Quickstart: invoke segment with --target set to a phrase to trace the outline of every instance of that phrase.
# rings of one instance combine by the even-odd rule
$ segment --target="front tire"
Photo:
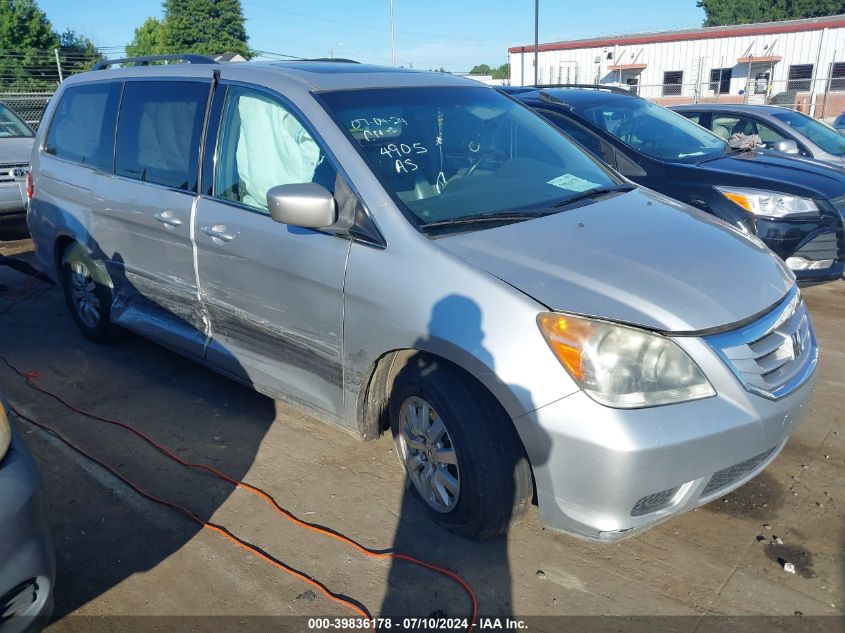
[[[82,334],[91,341],[103,343],[113,340],[116,328],[110,321],[110,310],[112,303],[112,289],[104,282],[102,273],[95,262],[81,246],[75,244],[68,247],[63,255],[60,270],[60,280],[71,316]]]
[[[524,516],[532,496],[532,477],[527,457],[511,420],[490,394],[469,375],[447,362],[420,354],[409,361],[396,376],[390,399],[390,422],[397,453],[405,469],[411,493],[422,503],[430,518],[443,527],[466,538],[482,541],[500,536]]]

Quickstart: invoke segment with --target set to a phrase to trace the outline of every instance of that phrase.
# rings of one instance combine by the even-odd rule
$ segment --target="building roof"
[[[247,61],[244,56],[237,52],[233,52],[229,51],[229,52],[222,53],[214,56],[213,59],[218,62],[240,62]]]
[[[670,31],[641,33],[545,43],[538,46],[538,52],[612,46],[617,45],[631,45],[732,37],[778,34],[817,30],[825,28],[834,28],[845,27],[845,14],[825,17],[777,22],[711,27]],[[534,45],[509,47],[509,53],[534,52]]]

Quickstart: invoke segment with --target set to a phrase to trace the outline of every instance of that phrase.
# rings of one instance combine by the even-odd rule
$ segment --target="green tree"
[[[845,13],[845,0],[697,0],[697,6],[704,9],[706,18],[703,26],[715,26],[777,21],[835,15]]]
[[[89,38],[68,29],[59,36],[59,55],[64,76],[79,72],[90,70],[95,63],[103,58]]]
[[[59,46],[59,40],[44,12],[38,7],[34,0],[0,0],[0,85],[13,89],[46,89],[54,86],[57,81],[57,69],[51,52]]]
[[[470,71],[470,74],[486,75],[490,75],[492,72],[491,68],[486,64],[475,65]]]
[[[211,55],[230,51],[239,53],[248,58],[250,54],[242,9],[240,0],[164,0],[165,17],[161,27],[161,42],[163,51],[174,53],[193,53]]]
[[[492,75],[493,79],[510,79],[510,67],[509,63],[506,63],[492,70]]]
[[[125,52],[128,57],[135,57],[161,54],[165,52],[162,40],[162,21],[154,17],[148,17],[141,26],[135,29],[133,40],[126,48]]]

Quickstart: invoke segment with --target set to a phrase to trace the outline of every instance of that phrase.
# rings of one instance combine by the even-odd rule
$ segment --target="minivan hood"
[[[726,175],[748,179],[745,186],[760,188],[769,186],[786,193],[797,193],[817,198],[833,199],[845,194],[845,180],[843,180],[841,167],[829,163],[797,156],[792,156],[770,152],[745,152],[705,161],[696,165],[696,169],[701,169]]]
[[[15,164],[29,164],[31,160],[31,156],[34,142],[34,138],[0,138],[0,165]]]
[[[784,266],[757,238],[750,238],[712,217],[647,189],[638,189],[550,216],[484,230],[448,236],[436,241],[439,246],[497,277],[553,310],[603,318],[667,332],[688,332],[706,330],[742,321],[765,311],[785,296],[794,282]]]

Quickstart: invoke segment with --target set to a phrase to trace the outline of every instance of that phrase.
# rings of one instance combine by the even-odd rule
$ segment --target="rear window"
[[[114,131],[116,108],[120,90],[120,83],[103,82],[69,87],[62,94],[51,123],[43,151],[54,156],[100,169],[111,171],[114,142]]]
[[[199,145],[209,86],[206,82],[148,81],[130,81],[125,84],[118,125],[115,164],[115,174],[122,176],[184,190],[192,190],[196,188]]]

